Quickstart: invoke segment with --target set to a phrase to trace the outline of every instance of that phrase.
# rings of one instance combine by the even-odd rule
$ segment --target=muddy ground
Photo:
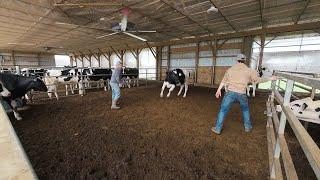
[[[251,115],[254,127],[252,133],[244,133],[241,114],[239,105],[234,105],[228,115],[221,135],[217,136],[210,131],[218,112],[220,100],[215,99],[213,89],[201,87],[191,87],[187,98],[175,97],[177,91],[168,99],[159,97],[160,89],[159,85],[152,86],[127,89],[122,89],[122,109],[118,111],[110,111],[110,92],[101,91],[89,92],[85,97],[77,96],[51,100],[42,101],[32,105],[31,109],[21,112],[24,120],[18,122],[11,116],[12,121],[18,135],[36,172],[40,179],[267,179],[269,171],[267,146],[265,104],[267,94],[260,94],[255,98],[250,100]],[[301,179],[314,179],[311,168],[301,162],[305,160],[302,150],[298,147],[295,138],[289,137],[289,145],[294,156],[294,160],[300,170],[298,172]]]

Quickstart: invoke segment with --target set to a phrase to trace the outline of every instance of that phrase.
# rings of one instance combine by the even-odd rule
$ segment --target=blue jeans
[[[120,91],[119,84],[117,83],[110,83],[110,84],[112,91],[112,100],[116,100],[120,98]]]
[[[230,91],[226,93],[222,101],[220,109],[216,123],[215,130],[219,132],[221,132],[223,124],[225,117],[230,109],[230,108],[234,102],[239,102],[242,112],[244,125],[245,129],[252,129],[252,125],[250,120],[250,116],[248,102],[248,98],[246,94],[242,94]]]

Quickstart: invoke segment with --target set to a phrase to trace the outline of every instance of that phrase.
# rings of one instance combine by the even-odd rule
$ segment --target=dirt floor
[[[36,172],[40,179],[267,179],[269,174],[266,129],[266,115],[264,115],[265,108],[266,94],[261,94],[250,101],[251,114],[254,127],[251,133],[244,133],[239,105],[234,105],[225,122],[221,136],[213,134],[210,129],[214,124],[221,100],[215,100],[213,89],[201,87],[190,87],[187,98],[176,97],[176,92],[168,99],[159,97],[160,85],[154,85],[147,88],[143,87],[127,89],[122,89],[122,109],[118,111],[110,111],[110,92],[98,91],[89,93],[83,97],[78,96],[63,98],[59,100],[48,100],[32,105],[31,109],[21,112],[23,120],[18,122],[11,118],[17,133],[27,153]],[[296,152],[297,156],[301,156],[300,151]]]

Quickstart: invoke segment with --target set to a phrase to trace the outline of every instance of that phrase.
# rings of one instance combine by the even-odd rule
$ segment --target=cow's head
[[[5,88],[1,82],[0,83],[0,96],[7,97],[11,96],[11,95],[10,91]]]
[[[32,89],[36,91],[42,91],[46,92],[48,90],[47,87],[43,81],[39,78],[35,78],[34,80],[33,78],[32,85]]]

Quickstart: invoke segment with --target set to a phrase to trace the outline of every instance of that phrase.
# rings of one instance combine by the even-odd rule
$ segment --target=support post
[[[284,133],[286,122],[286,117],[284,112],[282,112],[280,118],[279,129],[277,133],[276,145],[274,153],[274,159],[279,159],[281,151],[280,146],[280,144],[279,135],[283,135]],[[292,92],[294,85],[294,81],[289,79],[287,81],[285,93],[283,101],[283,107],[288,105],[290,103],[290,99],[292,94]],[[276,177],[275,170],[275,164],[273,160],[273,162],[271,174],[271,178],[275,178]]]
[[[16,66],[15,58],[15,54],[13,50],[11,52],[11,58],[13,66]]]
[[[259,60],[258,67],[260,68],[262,65],[264,51],[265,43],[265,34],[261,34],[263,35],[260,35],[261,41],[261,43],[259,55]]]
[[[41,54],[37,53],[37,66],[40,66],[40,55]]]
[[[170,63],[171,55],[170,51],[171,47],[169,44],[167,52],[167,69],[169,72],[170,68]]]
[[[200,48],[200,42],[197,42],[196,54],[195,61],[195,75],[194,79],[195,77],[194,82],[197,83],[198,81],[198,70],[199,62],[199,58],[200,54],[199,56]]]

